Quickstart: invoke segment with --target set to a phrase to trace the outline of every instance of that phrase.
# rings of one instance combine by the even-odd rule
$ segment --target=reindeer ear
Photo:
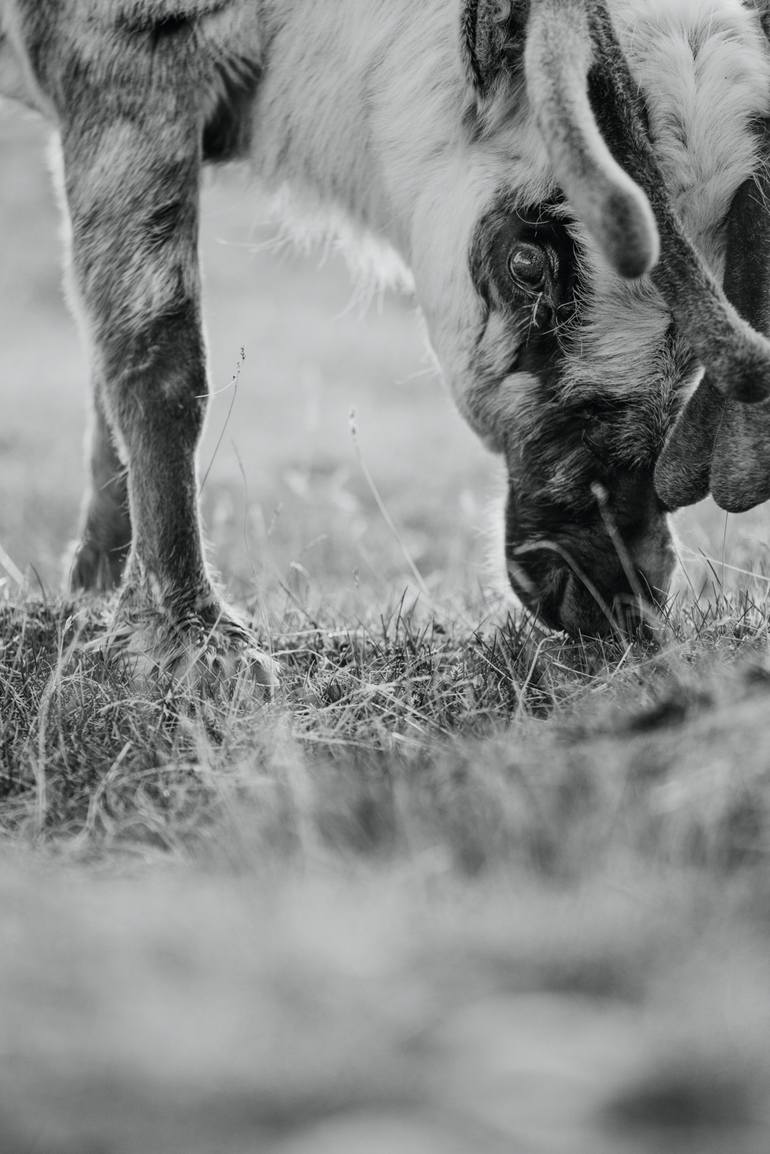
[[[485,96],[503,68],[510,73],[522,68],[522,59],[530,0],[464,0],[461,35],[463,52],[470,81],[479,96]]]

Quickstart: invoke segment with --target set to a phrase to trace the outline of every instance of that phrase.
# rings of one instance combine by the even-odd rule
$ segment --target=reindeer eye
[[[541,246],[531,243],[523,242],[514,246],[511,250],[508,257],[508,270],[514,282],[522,289],[527,292],[537,292],[544,287],[549,269],[549,261],[545,251]]]

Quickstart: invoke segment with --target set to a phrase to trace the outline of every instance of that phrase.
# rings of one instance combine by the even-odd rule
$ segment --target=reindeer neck
[[[463,80],[458,48],[459,0],[328,0],[263,0],[263,73],[256,100],[252,149],[257,172],[267,185],[297,188],[387,239],[408,262],[414,203],[445,150],[453,148],[462,128]]]

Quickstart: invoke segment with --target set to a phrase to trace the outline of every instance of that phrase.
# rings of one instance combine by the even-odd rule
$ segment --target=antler
[[[717,505],[729,512],[742,512],[770,498],[770,404],[747,406],[718,392],[707,375],[684,407],[666,443],[656,466],[655,484],[659,497],[671,509],[701,500],[710,491]],[[770,215],[767,208],[770,198],[770,175],[763,164],[756,176],[744,182],[733,200],[726,223],[725,293],[742,315],[757,331],[770,334]],[[770,124],[764,124],[760,139],[760,155],[765,158],[770,152]]]
[[[599,245],[611,265],[624,277],[636,278],[650,271],[659,258],[659,245],[655,219],[647,197],[615,160],[600,132],[589,98],[589,75],[605,63],[598,54],[591,16],[596,5],[587,0],[532,0],[525,53],[525,69],[528,95],[547,148],[554,174],[576,214]]]
[[[652,278],[695,354],[708,369],[711,381],[724,395],[746,403],[756,403],[770,397],[770,343],[739,316],[685,234],[673,208],[641,115],[640,96],[614,31],[605,0],[532,0],[526,59],[528,86],[559,180],[574,208],[618,270],[624,272],[623,243],[628,247],[627,268],[641,263],[645,252],[645,213],[650,208],[660,237],[660,259],[652,270]],[[628,195],[627,184],[636,188],[636,199]],[[617,181],[618,170],[627,183]]]

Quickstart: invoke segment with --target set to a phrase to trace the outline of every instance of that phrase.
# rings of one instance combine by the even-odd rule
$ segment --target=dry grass
[[[762,860],[767,850],[763,706],[768,693],[767,606],[744,594],[671,616],[663,646],[566,640],[542,635],[530,623],[513,618],[470,632],[402,604],[379,620],[298,627],[301,613],[287,615],[271,635],[283,676],[278,702],[261,707],[245,682],[219,700],[200,702],[175,688],[135,691],[89,642],[104,628],[106,609],[75,602],[6,604],[0,611],[0,766],[3,800],[2,827],[9,838],[36,839],[97,858],[121,848],[140,853],[146,844],[193,853],[210,842],[214,826],[238,813],[259,821],[252,851],[292,861],[306,852],[305,838],[325,854],[400,861],[431,848],[467,875],[514,865],[557,879],[575,879],[616,842],[656,860],[663,851],[681,864],[725,871]]]

